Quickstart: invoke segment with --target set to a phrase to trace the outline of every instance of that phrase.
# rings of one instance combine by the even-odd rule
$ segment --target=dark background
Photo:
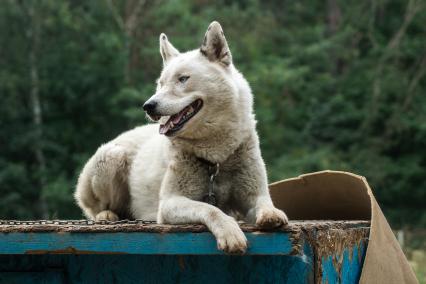
[[[126,130],[147,122],[140,105],[154,93],[154,83],[160,72],[162,64],[158,44],[159,33],[165,32],[173,44],[182,51],[199,47],[209,22],[217,20],[222,24],[232,52],[235,64],[247,78],[253,89],[262,149],[271,182],[305,173],[326,169],[345,170],[366,176],[381,206],[394,228],[426,227],[426,178],[426,21],[425,2],[420,0],[326,1],[111,1],[105,0],[83,1],[10,1],[0,4],[0,219],[69,218],[83,218],[72,197],[79,171],[98,146]]]

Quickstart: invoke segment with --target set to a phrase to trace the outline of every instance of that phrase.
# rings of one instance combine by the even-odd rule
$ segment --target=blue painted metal
[[[361,273],[365,255],[366,249],[366,245],[362,241],[361,243],[350,248],[345,248],[342,254],[338,254],[334,253],[333,255],[326,257],[322,257],[322,273],[321,277],[322,279],[322,283],[334,284],[335,283],[358,283]]]
[[[289,232],[245,232],[251,246],[245,256],[228,256],[217,250],[215,238],[209,232],[195,233],[191,232],[171,233],[124,232],[108,233],[31,232],[25,233],[0,233],[0,283],[157,283],[335,283],[358,283],[367,246],[367,240],[363,239],[355,244],[348,246],[339,238],[333,239],[342,251],[323,250],[317,234],[314,230],[309,237],[303,233],[296,236]],[[362,230],[356,227],[352,230]]]
[[[18,271],[20,272],[14,271],[16,272],[0,272],[0,283],[6,283],[10,284],[17,283],[33,284],[44,283],[66,283],[65,275],[63,271],[40,271],[36,272],[32,271]]]
[[[201,283],[205,284],[214,283],[312,283],[313,275],[313,264],[306,262],[299,256],[230,256],[218,255],[204,256],[198,255],[192,256],[150,255],[25,255],[13,256],[0,256],[0,270],[9,269],[16,269],[42,271],[55,271],[62,274],[62,279],[67,279],[67,283]],[[41,283],[32,279],[35,275],[27,274],[28,281],[17,283]],[[60,280],[55,281],[50,278],[44,283],[64,283]],[[306,259],[312,259],[311,254]],[[21,279],[25,279],[24,273]],[[2,280],[11,280],[6,278]]]
[[[74,253],[106,253],[147,254],[200,255],[207,255],[224,254],[217,249],[216,241],[211,233],[166,233],[168,234],[132,232],[134,233],[98,233],[94,234],[84,233],[13,233],[2,234],[0,238],[0,254],[46,253],[50,251]],[[249,242],[249,248],[246,254],[257,255],[289,255],[292,251],[293,247],[288,234],[283,232],[267,233],[245,233]]]

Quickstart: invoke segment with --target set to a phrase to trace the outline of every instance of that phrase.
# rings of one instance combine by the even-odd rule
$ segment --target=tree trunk
[[[368,103],[368,110],[361,126],[362,131],[366,133],[369,129],[377,114],[379,106],[379,102],[381,94],[381,90],[382,82],[381,80],[383,71],[386,65],[387,61],[397,54],[397,52],[404,37],[408,28],[414,19],[415,15],[421,10],[423,6],[421,1],[417,0],[408,0],[402,24],[399,28],[394,34],[386,46],[381,56],[378,60],[377,65],[375,72],[375,77],[373,81],[372,88],[372,94],[370,103]]]
[[[328,0],[328,30],[331,35],[335,34],[338,30],[340,26],[341,20],[341,11],[339,6],[338,5],[337,0]]]
[[[29,3],[28,13],[30,18],[29,21],[28,33],[27,33],[30,44],[29,56],[30,86],[30,103],[32,110],[32,119],[35,131],[35,135],[34,152],[36,159],[38,170],[39,196],[39,205],[40,215],[46,220],[49,216],[47,203],[43,195],[43,190],[46,184],[46,180],[45,176],[46,172],[46,163],[43,148],[43,126],[41,102],[39,90],[40,90],[39,72],[37,60],[39,51],[40,35],[40,20],[37,11],[37,4]]]
[[[327,32],[330,37],[334,36],[338,31],[340,27],[342,15],[341,14],[341,10],[336,0],[328,0],[327,5],[328,10],[327,13]],[[333,74],[336,76],[342,73],[343,69],[343,60],[336,55],[336,50],[332,50],[330,54],[330,58],[333,63]]]
[[[112,0],[106,0],[109,8],[117,24],[121,30],[124,36],[124,41],[126,56],[126,62],[124,66],[124,78],[125,84],[129,86],[133,85],[133,79],[132,75],[133,71],[137,67],[139,60],[138,48],[134,41],[135,41],[135,34],[138,26],[140,22],[140,18],[142,10],[145,4],[145,0],[131,0],[125,2],[123,16],[120,15],[119,9],[114,4]]]

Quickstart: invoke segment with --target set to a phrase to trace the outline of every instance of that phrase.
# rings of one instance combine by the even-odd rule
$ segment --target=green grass
[[[415,250],[405,250],[405,252],[408,258],[410,264],[415,272],[417,278],[421,284],[426,284],[426,250],[422,249],[417,249]]]
[[[409,261],[409,262],[415,273],[420,284],[426,284],[426,232],[423,228],[419,230],[416,230],[404,232],[406,236],[404,243],[403,250]]]

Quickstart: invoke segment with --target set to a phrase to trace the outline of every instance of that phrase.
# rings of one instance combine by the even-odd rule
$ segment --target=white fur
[[[159,79],[156,92],[149,100],[157,102],[156,115],[162,116],[159,123],[165,123],[170,116],[177,113],[199,98],[204,102],[201,110],[172,137],[160,136],[158,123],[136,128],[123,134],[101,147],[86,165],[80,176],[75,196],[78,203],[87,217],[93,219],[115,219],[130,215],[135,218],[173,224],[204,223],[217,238],[218,248],[230,253],[243,253],[247,247],[247,241],[236,220],[228,215],[236,213],[248,222],[252,222],[262,227],[280,226],[287,223],[287,215],[274,207],[269,194],[265,167],[259,148],[259,140],[255,128],[252,93],[246,80],[236,69],[221,27],[217,22],[213,22],[208,29],[200,49],[182,53],[172,46],[164,34],[160,35],[160,51],[163,58],[164,68]],[[208,167],[199,158],[220,164],[220,171],[215,181],[215,192],[218,202],[217,207],[202,202],[209,185]],[[178,79],[182,75],[190,77],[185,83],[181,83]]]

